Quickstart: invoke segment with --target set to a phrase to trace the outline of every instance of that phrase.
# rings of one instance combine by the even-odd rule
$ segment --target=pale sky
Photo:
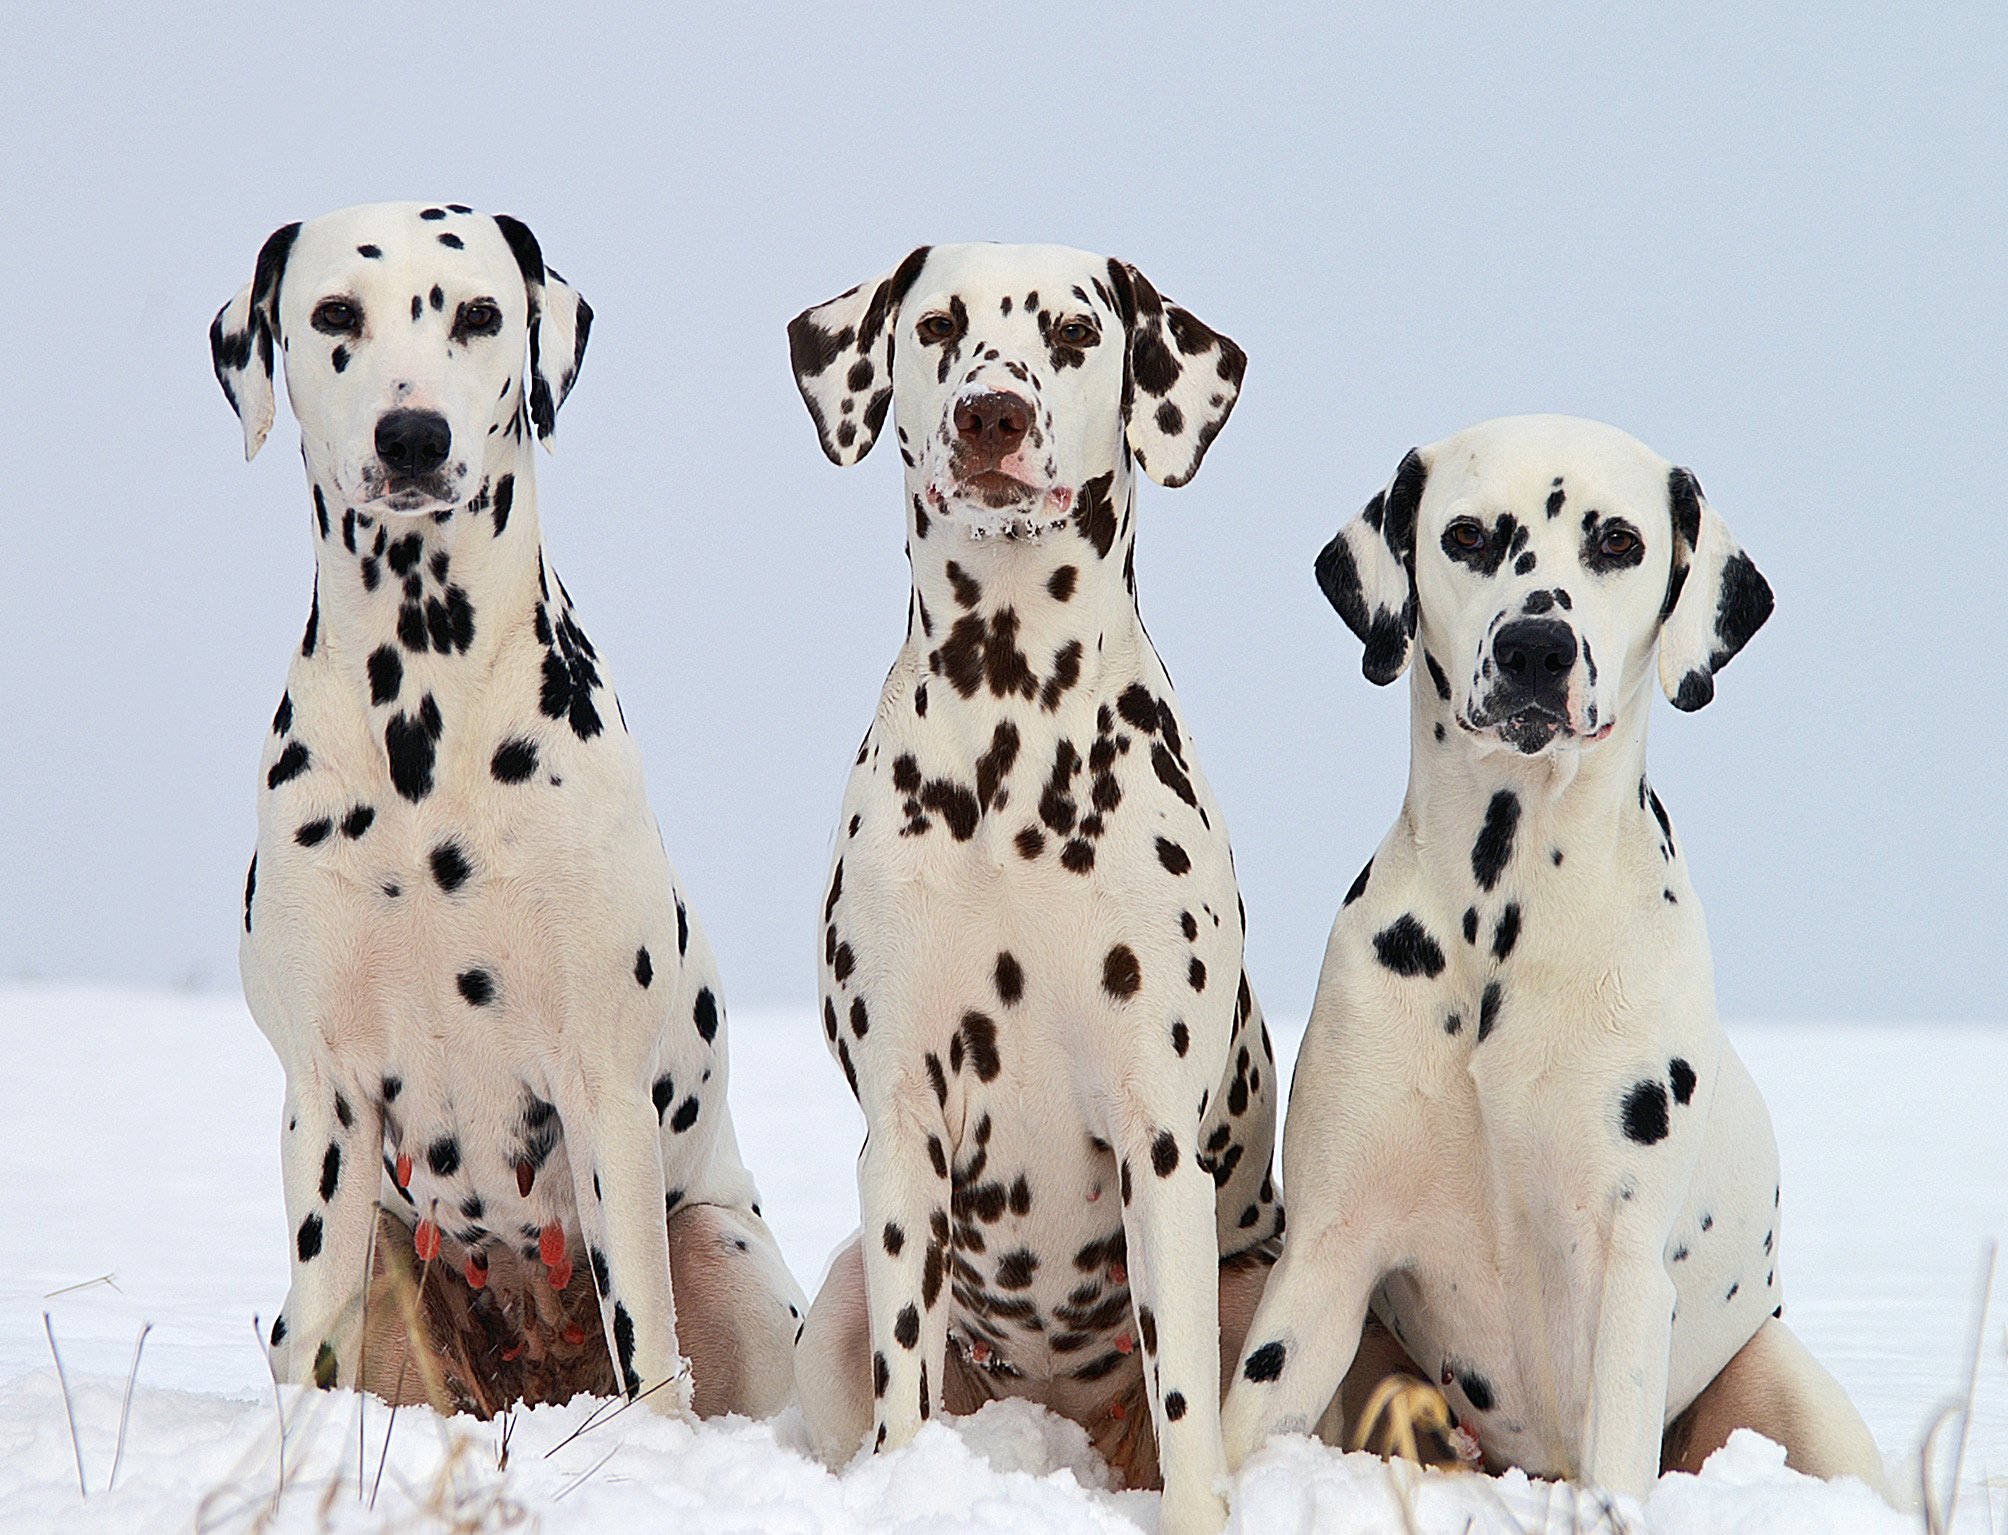
[[[9,299],[0,319],[0,975],[232,988],[259,751],[310,601],[309,507],[288,408],[253,466],[210,370],[204,332],[274,226],[356,202],[420,197],[518,214],[597,311],[590,351],[540,481],[546,542],[618,684],[667,840],[741,1004],[813,1006],[816,917],[840,792],[905,622],[897,457],[840,472],[824,461],[786,369],[785,321],[930,241],[1056,241],[1123,256],[1250,354],[1243,401],[1191,487],[1140,492],[1141,602],[1232,830],[1249,915],[1251,976],[1272,1013],[1306,1009],[1338,900],[1397,812],[1405,774],[1405,687],[1377,691],[1311,578],[1314,554],[1414,446],[1495,414],[1554,410],[1611,420],[1695,472],[1778,593],[1778,611],[1696,716],[1656,710],[1650,761],[1708,912],[1725,1015],[2008,1018],[2008,814],[2003,801],[2003,444],[2008,441],[2008,9],[1972,6],[1388,7],[525,7],[392,6],[17,8],[0,29]]]

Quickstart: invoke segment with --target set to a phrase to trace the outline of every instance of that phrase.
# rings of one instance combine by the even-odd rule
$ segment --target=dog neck
[[[1142,640],[1132,572],[1135,477],[1125,464],[1086,481],[1060,525],[1026,533],[975,537],[959,519],[940,514],[928,500],[923,475],[907,470],[908,555],[912,573],[907,649],[916,659],[930,706],[949,715],[972,711],[986,739],[998,700],[1019,696],[1049,715],[1097,697],[1104,662],[1128,655]]]
[[[369,514],[346,505],[329,479],[307,464],[313,493],[309,524],[316,555],[314,610],[302,656],[320,655],[369,696],[369,659],[387,648],[402,664],[471,680],[488,672],[506,637],[530,635],[529,617],[549,580],[543,566],[532,451],[526,442],[494,451],[475,495],[448,510],[412,516]]]
[[[1643,673],[1620,703],[1619,725],[1604,741],[1528,756],[1459,727],[1425,666],[1411,666],[1411,765],[1402,821],[1436,888],[1507,892],[1522,900],[1552,871],[1587,872],[1623,869],[1647,843],[1637,823],[1648,822],[1652,840],[1669,842],[1644,776],[1651,676]]]

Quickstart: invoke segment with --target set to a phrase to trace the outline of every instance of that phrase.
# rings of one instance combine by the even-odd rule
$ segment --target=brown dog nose
[[[1030,425],[1031,409],[1024,399],[1006,392],[991,392],[959,401],[954,409],[954,424],[963,447],[981,454],[994,463],[1014,452],[1022,443]]]

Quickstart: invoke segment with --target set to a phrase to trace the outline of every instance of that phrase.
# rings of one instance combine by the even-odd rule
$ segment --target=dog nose
[[[1568,680],[1580,651],[1572,627],[1553,619],[1521,619],[1504,624],[1493,641],[1494,659],[1505,679],[1538,700],[1559,702],[1567,696]]]
[[[958,401],[954,411],[954,423],[958,435],[966,446],[990,453],[1000,459],[1019,448],[1028,430],[1031,419],[1031,408],[1023,398],[1006,392],[991,392]]]
[[[445,461],[451,448],[451,431],[447,419],[435,412],[399,408],[380,417],[375,430],[375,445],[379,458],[388,469],[399,475],[423,475],[436,471]]]

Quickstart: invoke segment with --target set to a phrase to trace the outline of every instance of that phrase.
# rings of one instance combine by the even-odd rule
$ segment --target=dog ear
[[[1163,299],[1148,279],[1133,265],[1111,258],[1108,263],[1110,282],[1128,335],[1122,403],[1126,440],[1138,463],[1158,484],[1175,488],[1190,481],[1237,401],[1247,361],[1241,348],[1182,308]]]
[[[256,456],[275,419],[274,366],[278,324],[278,295],[287,261],[301,225],[295,222],[279,227],[264,241],[257,258],[252,279],[214,317],[209,334],[213,371],[242,425],[247,462]]]
[[[814,422],[825,454],[839,466],[853,465],[864,457],[878,437],[892,403],[893,336],[902,301],[925,264],[931,247],[919,246],[876,282],[859,285],[831,300],[802,312],[787,325],[791,363],[796,382]]]
[[[1770,617],[1775,603],[1770,586],[1706,500],[1693,473],[1676,466],[1668,475],[1668,500],[1674,547],[1660,630],[1658,666],[1662,688],[1677,708],[1689,712],[1705,706],[1715,695],[1714,677]]]
[[[555,418],[578,376],[594,316],[589,304],[544,261],[537,238],[527,225],[507,214],[493,217],[521,269],[528,299],[529,360],[527,409],[537,436],[548,451],[554,449]]]
[[[1408,663],[1417,621],[1414,564],[1416,516],[1429,471],[1421,450],[1413,449],[1402,460],[1391,482],[1321,550],[1315,565],[1318,584],[1332,606],[1365,646],[1362,664],[1364,675],[1376,685],[1386,685],[1402,674]]]

